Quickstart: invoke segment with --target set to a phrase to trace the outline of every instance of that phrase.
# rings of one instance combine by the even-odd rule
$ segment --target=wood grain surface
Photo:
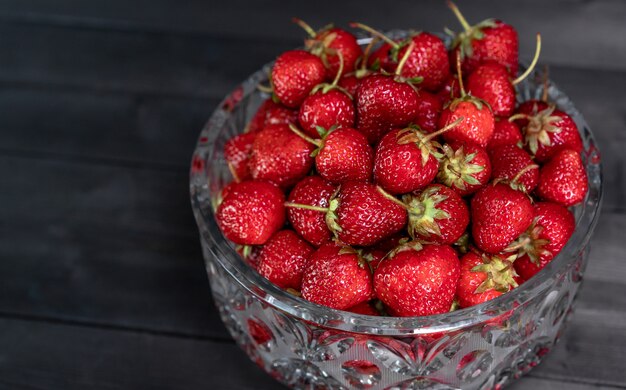
[[[458,27],[443,2],[395,2],[380,13],[380,1],[321,2],[306,8],[295,2],[233,0],[226,2],[155,0],[88,2],[76,0],[0,0],[0,172],[2,176],[0,221],[0,389],[275,389],[282,388],[246,358],[226,333],[213,306],[188,197],[188,165],[198,132],[222,97],[248,75],[286,49],[299,45],[302,34],[288,20],[296,14],[318,26],[328,21],[362,20],[382,29],[401,26],[441,31],[441,26]],[[515,389],[626,389],[626,251],[622,248],[626,229],[626,43],[626,3],[618,1],[459,1],[469,20],[497,16],[518,26],[525,58],[533,51],[533,32],[542,31],[545,44],[541,62],[551,64],[551,77],[577,103],[599,140],[604,165],[605,199],[575,315],[558,346],[539,367],[510,388]]]

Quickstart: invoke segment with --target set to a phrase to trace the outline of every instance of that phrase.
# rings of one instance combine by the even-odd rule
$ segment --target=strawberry
[[[573,150],[566,149],[560,151],[548,161],[545,165],[541,167],[539,174],[539,183],[536,192],[540,198],[567,206],[571,206],[579,203],[583,201],[587,192],[588,186],[586,171],[579,154]]]
[[[292,186],[309,173],[313,164],[313,158],[311,157],[314,147],[291,131],[288,125],[283,124],[279,125],[268,125],[257,135],[252,146],[250,158],[248,163],[252,177],[258,179],[270,180],[284,188]]]
[[[414,119],[414,123],[418,125],[423,130],[429,133],[436,132],[440,114],[442,110],[443,106],[441,99],[437,96],[424,90],[418,90],[418,98],[417,115]]]
[[[441,102],[444,106],[448,105],[453,99],[460,97],[461,93],[460,88],[460,84],[458,80],[458,76],[451,74],[449,78],[445,81],[443,86],[437,94],[437,96]]]
[[[511,118],[516,119],[521,119],[520,124],[524,134],[526,146],[530,153],[534,155],[535,160],[540,163],[544,163],[560,151],[566,149],[570,149],[580,153],[583,149],[582,140],[578,131],[576,124],[569,115],[557,109],[553,105],[549,106],[542,102],[540,103],[533,102],[529,104],[522,104],[518,110],[518,113]]]
[[[487,186],[478,191],[471,200],[471,230],[473,239],[477,247],[488,253],[498,253],[504,249],[529,227],[533,218],[533,210],[531,202],[525,194],[514,189],[509,185],[502,183],[496,183]]]
[[[391,200],[384,195],[372,184],[357,182],[348,182],[343,184],[335,197],[331,199],[329,210],[326,215],[326,221],[328,226],[341,241],[349,245],[368,246],[403,229],[407,220],[407,214],[403,206],[399,204],[399,200]]]
[[[531,169],[527,170],[518,177],[515,177],[525,168],[534,165],[532,158],[526,151],[516,145],[501,145],[491,151],[490,157],[492,172],[492,179],[502,179],[516,182],[522,185],[525,192],[531,193],[538,184],[539,174],[538,169]]]
[[[374,179],[381,187],[390,193],[395,194],[406,193],[423,188],[431,182],[437,174],[439,166],[435,145],[429,140],[427,135],[422,132],[417,128],[395,129],[385,135],[378,145],[375,156],[374,167]]]
[[[355,250],[349,247],[330,242],[324,244],[311,255],[305,268],[302,279],[302,297],[312,302],[327,306],[331,308],[342,310],[350,308],[373,298],[372,274],[369,268]]]
[[[363,302],[359,304],[345,310],[347,311],[358,314],[373,316],[380,316],[380,313],[368,302]]]
[[[460,272],[460,264],[455,251],[447,245],[437,245],[423,244],[413,241],[396,248],[386,259],[381,262],[374,275],[374,289],[378,298],[382,301],[393,315],[400,316],[419,316],[441,314],[449,311],[453,301]]]
[[[355,64],[362,54],[362,50],[354,35],[342,29],[333,27],[332,25],[327,26],[315,32],[307,23],[295,17],[293,21],[305,30],[309,36],[305,41],[305,46],[311,53],[320,57],[327,69],[327,78],[333,78],[339,71],[341,75],[351,72],[355,69]],[[340,57],[343,59],[343,66],[341,63]]]
[[[479,255],[473,252],[469,252],[460,259],[461,268],[459,281],[456,292],[456,297],[460,307],[463,308],[474,306],[493,299],[519,286],[515,279],[517,276],[511,262],[498,256],[494,255],[489,256],[485,254]]]
[[[454,3],[449,0],[448,5],[455,14],[464,29],[464,31],[454,36],[451,53],[451,63],[455,63],[459,59],[462,61],[464,73],[469,74],[480,64],[489,61],[494,61],[499,63],[507,69],[512,77],[517,76],[518,66],[518,36],[516,30],[511,26],[498,20],[488,19],[471,27]]]
[[[278,103],[277,103],[270,99],[266,99],[257,110],[248,124],[245,130],[246,133],[254,133],[262,130],[267,124],[273,124],[294,123],[297,119],[298,111],[285,107]]]
[[[326,92],[320,90],[310,95],[305,99],[300,108],[298,119],[300,126],[308,136],[316,138],[320,136],[318,128],[325,129],[348,127],[353,127],[355,120],[355,109],[351,98],[344,92],[338,89],[332,89]]]
[[[418,194],[406,194],[402,198],[408,209],[408,231],[412,238],[440,244],[451,244],[457,241],[469,224],[469,210],[464,200],[454,191],[447,187],[440,184],[431,184]]]
[[[396,45],[395,41],[393,45],[384,41],[368,58],[367,63],[368,67],[376,71],[381,70],[388,72],[392,72],[397,65],[397,59],[395,62],[392,58],[392,50]],[[374,39],[378,38],[375,35],[373,38]]]
[[[293,50],[282,53],[277,59],[273,67],[271,77],[274,93],[281,103],[288,107],[294,108],[300,106],[304,100],[315,86],[323,82],[326,78],[326,69],[320,58],[303,50]]]
[[[549,202],[539,202],[534,205],[534,219],[532,224],[522,236],[517,240],[509,251],[517,252],[518,257],[514,264],[517,272],[523,280],[528,280],[546,266],[563,248],[575,230],[575,219],[572,213],[564,206]]]
[[[256,270],[258,267],[259,258],[261,251],[262,246],[241,245],[237,245],[236,248],[237,253],[254,269]]]
[[[349,74],[342,77],[338,82],[338,86],[348,93],[350,96],[355,97],[358,88],[361,82],[361,78],[358,77],[354,74]]]
[[[466,196],[472,194],[482,188],[489,182],[491,175],[491,164],[487,153],[485,149],[473,143],[460,143],[450,145],[446,143],[443,147],[443,156],[440,163],[440,168],[436,178],[438,182],[446,185],[456,192],[461,196]]]
[[[374,153],[372,149],[369,145],[365,136],[360,132],[351,128],[342,128],[325,132],[320,130],[321,140],[316,140],[309,138],[292,125],[291,130],[319,148],[314,151],[316,169],[321,176],[335,184],[339,184],[348,181],[369,181],[371,177],[373,167]]]
[[[424,32],[418,32],[407,38],[398,42],[392,40],[383,34],[361,23],[351,23],[352,27],[360,28],[369,32],[386,43],[372,56],[379,59],[383,69],[390,71],[393,64],[402,69],[396,74],[407,79],[413,79],[420,82],[420,86],[430,91],[437,91],[442,86],[449,76],[449,63],[448,54],[444,42],[438,37],[432,34]]]
[[[418,96],[413,86],[405,82],[395,80],[394,76],[387,76],[379,74],[374,74],[364,78],[358,88],[356,104],[357,110],[357,129],[365,134],[371,144],[377,143],[383,136],[394,128],[406,126],[416,117],[418,108]]]
[[[537,46],[535,54],[530,66],[526,69],[524,73],[512,81],[508,70],[505,66],[492,60],[479,64],[476,68],[469,76],[467,81],[469,93],[483,100],[489,104],[494,115],[499,116],[510,116],[513,112],[515,108],[516,96],[515,86],[525,79],[533,70],[538,60],[541,49],[541,36],[537,33]]]
[[[522,135],[520,129],[514,122],[501,118],[496,118],[494,128],[494,132],[487,146],[487,151],[490,152],[497,147],[501,145],[513,144],[514,145],[522,145]]]
[[[284,195],[279,188],[270,182],[253,180],[234,184],[230,187],[228,192],[219,205],[216,212],[217,223],[225,237],[237,244],[246,245],[262,245],[277,231],[283,226],[285,219]]]
[[[276,233],[265,243],[260,252],[258,266],[258,273],[282,289],[291,288],[296,290],[300,290],[304,269],[309,256],[314,251],[312,247],[292,230],[281,230]]]
[[[502,65],[496,62],[486,62],[477,66],[467,79],[467,89],[470,94],[485,101],[491,108],[494,115],[499,116],[510,116],[513,112],[515,108],[516,98],[516,94],[514,86],[511,82],[508,70]]]
[[[234,178],[237,182],[249,179],[251,175],[248,165],[248,162],[253,143],[257,133],[255,132],[249,132],[234,136],[225,143],[224,148],[224,157]]]
[[[389,251],[385,251],[379,248],[375,247],[370,247],[372,248],[361,249],[361,255],[364,260],[366,260],[372,272],[375,271],[380,263],[385,257]]]
[[[486,103],[482,100],[466,94],[462,80],[460,67],[460,63],[457,63],[457,67],[460,93],[460,97],[453,100],[445,107],[441,114],[439,121],[439,126],[444,127],[456,121],[460,118],[464,118],[461,122],[450,131],[446,132],[443,136],[444,140],[449,143],[456,142],[469,142],[476,143],[485,149],[493,133],[495,120],[490,108]]]
[[[314,246],[319,246],[325,242],[329,241],[332,235],[325,222],[324,213],[318,211],[301,208],[297,208],[287,207],[287,215],[289,222],[297,233]],[[288,202],[292,203],[317,207],[328,209],[330,197],[335,193],[335,187],[326,180],[318,176],[309,176],[299,181],[289,194]]]

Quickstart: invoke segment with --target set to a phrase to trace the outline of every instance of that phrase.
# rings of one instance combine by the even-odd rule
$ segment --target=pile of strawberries
[[[295,21],[308,32],[304,50],[287,51],[277,58],[270,76],[271,97],[262,104],[243,133],[229,140],[223,153],[235,180],[221,191],[215,216],[224,236],[238,245],[246,261],[272,283],[308,300],[328,307],[372,315],[420,316],[437,314],[486,302],[513,289],[536,274],[559,253],[575,230],[575,218],[568,208],[585,200],[588,179],[580,156],[583,146],[575,121],[544,98],[517,104],[516,85],[531,72],[540,51],[540,36],[532,66],[518,78],[518,36],[513,26],[491,19],[470,27],[453,3],[449,3],[465,30],[455,35],[449,50],[440,37],[426,32],[414,33],[405,39],[393,40],[363,24],[350,24],[373,35],[372,41],[364,50],[351,32],[331,26],[315,31],[299,19]]]

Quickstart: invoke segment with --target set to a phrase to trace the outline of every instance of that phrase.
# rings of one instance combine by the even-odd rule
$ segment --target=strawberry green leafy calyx
[[[338,193],[338,191],[332,196],[330,201],[328,210],[325,216],[325,220],[328,227],[335,237],[337,238],[339,233],[343,230],[338,221],[337,210],[340,204],[340,200],[336,197]]]
[[[470,270],[473,272],[484,272],[487,276],[483,283],[478,286],[474,292],[475,294],[479,294],[491,289],[495,290],[502,293],[505,293],[518,286],[518,283],[514,280],[517,275],[513,267],[513,263],[507,259],[502,259],[497,256],[486,257],[483,253],[482,258],[483,264],[476,265]]]
[[[440,226],[435,220],[446,219],[450,218],[450,214],[444,210],[437,208],[437,205],[449,197],[438,193],[439,187],[430,187],[425,190],[419,195],[407,194],[403,196],[403,201],[408,207],[409,213],[409,224],[408,231],[412,238],[435,236],[441,236]]]
[[[503,251],[506,252],[511,252],[515,257],[519,258],[527,254],[531,262],[536,265],[539,265],[542,257],[551,256],[550,251],[544,248],[551,242],[548,239],[542,238],[542,234],[544,227],[538,224],[538,217],[535,217],[530,227],[516,240]]]
[[[535,106],[534,115],[517,114],[512,116],[508,121],[513,121],[517,119],[524,118],[528,120],[528,124],[524,129],[525,141],[532,154],[536,154],[539,146],[539,144],[550,147],[551,143],[550,133],[559,133],[562,129],[554,124],[562,120],[561,116],[553,115],[555,109],[555,105],[551,105],[547,108],[537,112],[537,107]]]
[[[466,153],[463,145],[455,150],[446,143],[443,147],[443,156],[440,170],[437,176],[437,180],[449,187],[455,187],[461,190],[466,190],[469,185],[476,186],[482,184],[475,176],[479,173],[485,171],[485,166],[472,163],[478,153]]]

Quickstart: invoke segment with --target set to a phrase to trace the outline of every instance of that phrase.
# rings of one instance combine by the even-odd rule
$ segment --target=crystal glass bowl
[[[190,179],[191,202],[200,233],[201,243],[214,299],[224,324],[235,340],[251,359],[277,380],[293,388],[338,389],[485,389],[498,388],[521,376],[538,364],[559,338],[579,290],[589,251],[589,240],[597,220],[602,194],[602,181],[600,155],[591,130],[570,99],[552,83],[549,88],[549,99],[574,118],[584,142],[583,158],[589,180],[589,190],[584,203],[574,208],[577,224],[575,232],[561,253],[534,277],[513,291],[480,305],[440,315],[408,318],[367,316],[331,309],[303,300],[274,286],[248,266],[237,253],[233,245],[223,237],[214,219],[213,202],[219,191],[232,179],[222,154],[224,143],[243,129],[263,100],[268,97],[255,87],[260,83],[266,83],[271,63],[252,75],[229,95],[215,111],[201,133],[193,156]],[[532,76],[518,86],[520,101],[541,97],[543,86],[537,76]],[[395,37],[405,33],[394,32]]]

